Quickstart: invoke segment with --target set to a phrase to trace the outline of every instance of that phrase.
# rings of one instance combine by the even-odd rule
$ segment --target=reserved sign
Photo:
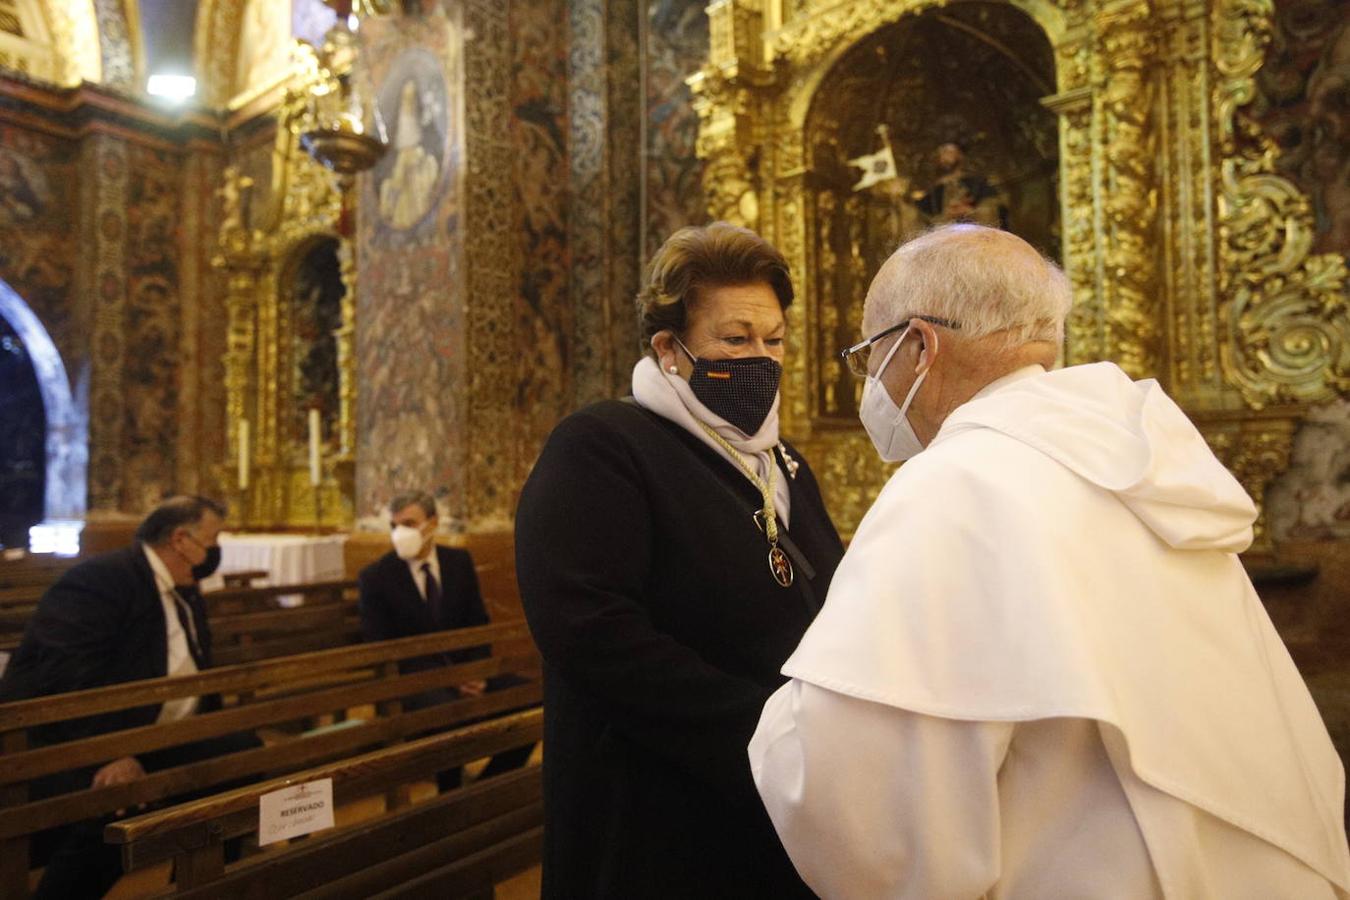
[[[264,845],[334,827],[332,779],[327,778],[288,787],[262,795],[260,801],[259,844]]]

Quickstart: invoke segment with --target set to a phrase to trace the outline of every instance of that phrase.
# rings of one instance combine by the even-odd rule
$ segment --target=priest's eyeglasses
[[[960,323],[930,315],[917,315],[900,322],[840,352],[840,356],[852,374],[860,378],[866,378],[869,374],[870,351],[875,343],[892,334],[908,327],[912,320],[916,318],[951,329],[960,329]]]

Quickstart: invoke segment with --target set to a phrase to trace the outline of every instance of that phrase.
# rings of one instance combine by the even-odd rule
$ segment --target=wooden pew
[[[335,581],[303,585],[293,585],[227,590],[204,594],[213,641],[213,661],[218,665],[237,664],[356,643],[360,640],[360,624],[357,603],[357,586],[355,581]],[[303,600],[299,606],[283,607],[277,606],[277,597],[300,595]]]
[[[117,822],[106,827],[106,839],[121,846],[127,872],[173,858],[177,896],[197,898],[289,898],[313,889],[317,896],[362,898],[374,895],[455,897],[476,894],[539,861],[542,838],[542,799],[540,771],[537,767],[495,777],[443,795],[435,800],[285,846],[277,846],[226,869],[222,842],[257,832],[259,797],[289,785],[332,778],[335,804],[385,792],[408,781],[432,779],[438,770],[510,748],[531,744],[542,738],[542,710],[535,709],[503,716],[444,733],[306,770],[300,773]]]
[[[528,636],[524,622],[509,623],[347,647],[212,669],[191,676],[148,680],[0,705],[0,897],[26,897],[29,842],[38,831],[249,778],[299,770],[479,718],[542,702],[538,680],[476,698],[468,698],[405,713],[402,700],[413,695],[495,675],[537,670],[538,655],[504,656],[500,648]],[[27,783],[43,776],[97,766],[121,757],[190,744],[204,739],[260,729],[292,736],[278,743],[155,772],[135,782],[30,800]],[[223,695],[225,708],[178,721],[113,732],[51,746],[33,746],[29,731],[40,725],[206,693]],[[400,676],[398,661],[491,644],[492,658]],[[359,706],[373,706],[376,714],[366,719],[349,719],[339,728],[303,733]]]
[[[350,644],[361,640],[355,581],[335,581],[312,584],[226,590],[203,595],[213,636],[213,659],[219,665],[247,662]],[[41,596],[42,589],[16,588],[10,596],[0,596],[0,652],[14,652]],[[279,596],[301,595],[302,604],[294,607],[280,607],[275,602]]]
[[[44,589],[80,560],[74,557],[59,557],[47,554],[28,555],[20,560],[0,560],[0,588],[15,588],[36,587]]]

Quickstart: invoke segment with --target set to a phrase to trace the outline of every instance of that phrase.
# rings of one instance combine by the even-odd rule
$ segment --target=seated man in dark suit
[[[467,551],[435,544],[438,519],[434,498],[424,492],[410,492],[396,496],[390,503],[392,550],[359,572],[359,607],[364,640],[377,641],[489,624],[471,557]],[[404,700],[405,709],[419,709],[465,696],[481,696],[485,690],[501,689],[519,682],[512,675],[461,683],[458,688],[436,689]],[[399,663],[404,674],[489,657],[490,648],[482,646]],[[505,751],[494,756],[480,777],[486,777],[523,766],[533,748],[528,746]],[[462,776],[458,767],[438,773],[438,784],[442,792],[458,786]]]
[[[207,498],[178,496],[165,501],[140,524],[133,546],[89,559],[72,567],[44,593],[0,682],[0,703],[151,678],[192,674],[211,665],[209,625],[195,582],[213,572],[221,559],[217,538],[224,521],[225,507]],[[101,897],[122,874],[118,849],[102,842],[103,819],[63,827],[38,842],[52,848],[36,897],[67,898]],[[86,788],[128,783],[155,771],[254,746],[251,735],[232,735],[196,744],[117,759],[96,769],[49,776],[30,785],[34,799]],[[160,722],[174,721],[218,705],[218,697],[180,699],[42,726],[31,733],[35,745],[48,745]]]

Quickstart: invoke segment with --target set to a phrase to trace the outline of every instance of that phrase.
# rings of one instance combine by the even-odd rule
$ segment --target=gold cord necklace
[[[763,508],[755,514],[755,521],[767,537],[769,544],[768,560],[770,573],[779,585],[786,588],[793,584],[794,572],[789,556],[778,546],[778,527],[774,502],[777,480],[777,465],[770,457],[768,482],[758,476],[748,459],[706,423],[697,421],[705,432],[736,461],[752,484],[760,491],[763,501]]]

